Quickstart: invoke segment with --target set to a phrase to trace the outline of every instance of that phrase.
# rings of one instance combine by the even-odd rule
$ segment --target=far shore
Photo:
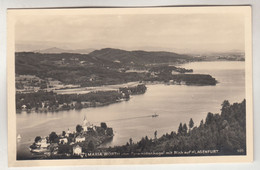
[[[135,82],[130,82],[121,84],[109,85],[96,86],[90,87],[71,88],[63,89],[57,89],[52,91],[56,93],[59,94],[86,94],[91,92],[100,91],[116,91],[120,88],[127,87],[133,87],[139,85],[137,84],[141,84],[137,81],[133,81]]]

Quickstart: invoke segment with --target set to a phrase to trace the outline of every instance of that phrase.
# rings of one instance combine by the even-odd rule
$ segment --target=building
[[[118,60],[115,60],[112,62],[117,63],[122,63]]]
[[[78,145],[77,145],[73,147],[73,154],[76,155],[81,155],[82,153],[82,147],[81,147]]]
[[[87,131],[89,126],[90,128],[91,126],[90,122],[86,119],[86,116],[84,116],[83,125],[82,126],[84,131]]]
[[[67,144],[68,143],[68,139],[66,138],[62,138],[60,139],[59,140],[59,144]]]
[[[85,137],[81,136],[79,136],[75,138],[75,142],[78,143],[76,142],[81,142],[85,141]]]
[[[67,136],[68,138],[71,133],[69,129],[68,129],[67,133],[65,134],[66,138]]]
[[[40,140],[35,144],[37,145],[44,149],[45,148],[46,148],[51,144],[47,143],[47,139],[45,138],[41,138],[41,140]]]
[[[22,109],[26,109],[27,106],[26,105],[22,105]]]

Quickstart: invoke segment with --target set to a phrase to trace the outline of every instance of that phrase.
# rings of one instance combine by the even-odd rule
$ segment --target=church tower
[[[85,132],[86,130],[87,132],[88,127],[90,126],[90,122],[87,120],[86,116],[84,116],[83,125],[82,126]]]

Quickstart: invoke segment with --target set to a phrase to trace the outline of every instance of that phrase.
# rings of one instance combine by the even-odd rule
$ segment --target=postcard
[[[251,6],[197,6],[195,7],[160,7],[138,8],[76,8],[54,9],[8,9],[8,54],[7,59],[8,73],[8,148],[9,166],[19,167],[30,166],[57,166],[139,164],[211,163],[238,162],[253,162],[253,118],[252,79]]]

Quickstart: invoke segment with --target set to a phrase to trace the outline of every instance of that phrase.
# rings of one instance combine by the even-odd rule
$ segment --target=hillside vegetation
[[[117,49],[105,48],[107,49],[96,50],[88,54],[61,53],[61,54],[46,54],[30,52],[20,52],[15,54],[15,73],[18,75],[34,75],[42,79],[52,78],[66,84],[75,84],[83,86],[96,86],[108,84],[117,84],[135,81],[140,81],[147,77],[150,78],[148,73],[126,72],[126,70],[135,69],[143,69],[148,70],[149,64],[172,63],[183,63],[197,60],[190,56],[167,52],[156,52],[134,51],[126,51]]]

